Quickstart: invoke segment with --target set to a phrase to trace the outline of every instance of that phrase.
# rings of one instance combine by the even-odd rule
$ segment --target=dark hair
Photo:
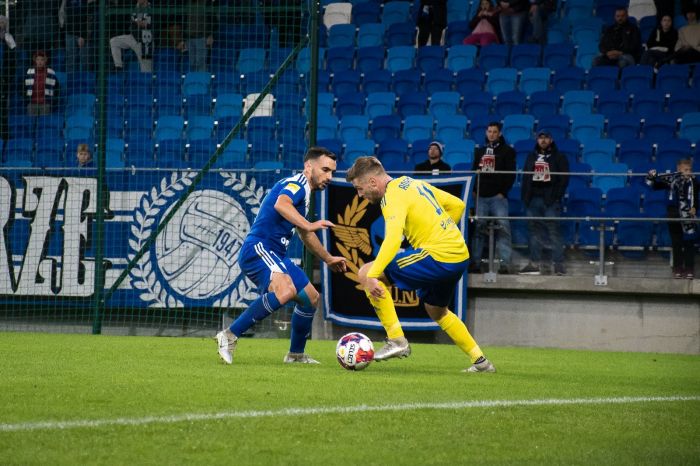
[[[502,129],[502,124],[498,121],[492,121],[488,123],[487,128],[489,127],[493,127],[493,126],[497,127],[500,132]]]
[[[323,156],[327,156],[333,160],[337,159],[336,155],[328,149],[324,147],[318,146],[309,147],[304,157],[304,162],[309,160],[313,160],[318,159]]]
[[[373,156],[363,156],[357,158],[346,174],[346,181],[350,182],[355,179],[363,177],[368,174],[379,175],[387,173],[379,160]]]

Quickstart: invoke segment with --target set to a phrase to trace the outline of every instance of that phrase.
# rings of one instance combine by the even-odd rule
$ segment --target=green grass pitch
[[[375,363],[359,373],[343,370],[335,360],[333,341],[310,341],[306,350],[323,363],[318,366],[282,365],[288,340],[242,339],[232,366],[221,365],[212,339],[124,337],[15,333],[0,333],[0,464],[121,465],[160,464],[353,465],[600,464],[700,464],[700,356],[485,347],[498,369],[497,374],[465,374],[466,358],[452,345],[414,345],[411,358]]]

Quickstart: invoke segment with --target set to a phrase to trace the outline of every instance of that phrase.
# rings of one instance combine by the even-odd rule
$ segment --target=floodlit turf
[[[598,464],[698,464],[700,453],[700,357],[695,356],[505,348],[485,348],[500,372],[493,374],[465,374],[466,358],[452,345],[414,345],[410,359],[373,363],[363,372],[344,371],[334,359],[334,341],[309,341],[308,352],[323,363],[319,366],[286,365],[281,362],[289,342],[281,340],[248,339],[241,341],[232,366],[220,364],[214,340],[203,339],[0,333],[0,464],[204,464],[317,465]],[[475,406],[473,401],[511,401],[502,405]],[[642,400],[648,397],[670,398],[660,401]],[[530,400],[554,400],[545,405]],[[570,401],[596,399],[594,403]]]

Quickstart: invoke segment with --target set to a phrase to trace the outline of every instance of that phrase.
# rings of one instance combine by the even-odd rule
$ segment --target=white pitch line
[[[643,403],[654,402],[669,402],[700,401],[700,396],[635,397],[585,398],[563,399],[504,400],[431,403],[414,403],[372,406],[364,405],[337,407],[287,408],[276,410],[227,411],[218,413],[195,413],[167,416],[152,416],[136,418],[126,418],[60,421],[52,421],[17,423],[13,424],[5,423],[0,424],[0,432],[11,432],[49,430],[61,430],[83,428],[96,428],[108,426],[140,426],[152,424],[169,424],[183,422],[207,421],[236,418],[252,418],[333,414],[343,414],[367,412],[400,411],[407,411],[427,409],[446,410],[485,408],[503,408],[529,406],[548,406]]]

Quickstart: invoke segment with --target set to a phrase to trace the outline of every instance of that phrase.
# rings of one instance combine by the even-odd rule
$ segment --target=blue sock
[[[310,335],[315,308],[309,307],[303,307],[296,306],[293,313],[291,321],[291,335],[290,352],[295,353],[303,353],[305,348],[306,342]]]
[[[281,305],[273,292],[269,292],[262,295],[257,299],[251,303],[249,307],[231,324],[230,329],[232,333],[239,337],[256,323],[264,319],[281,307]]]

